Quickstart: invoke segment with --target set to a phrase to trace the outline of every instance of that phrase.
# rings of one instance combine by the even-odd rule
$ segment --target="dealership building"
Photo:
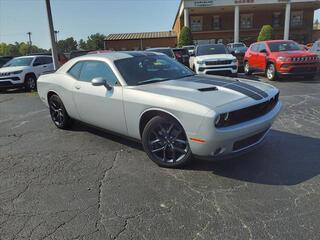
[[[318,35],[313,29],[314,15],[314,11],[320,8],[320,0],[181,0],[171,31],[162,34],[163,38],[137,38],[140,33],[131,34],[135,39],[128,38],[129,34],[108,35],[105,44],[105,49],[124,50],[125,46],[124,41],[127,43],[134,40],[136,42],[133,46],[129,44],[126,50],[133,49],[143,49],[141,42],[145,41],[151,46],[165,46],[174,47],[177,43],[176,38],[173,42],[173,36],[178,35],[183,27],[186,26],[190,28],[194,39],[196,43],[212,43],[221,42],[225,43],[242,41],[248,44],[255,42],[260,31],[263,25],[271,25],[274,29],[274,39],[291,39],[303,43],[313,42]],[[157,33],[150,33],[151,36]],[[171,38],[169,42],[167,38]]]

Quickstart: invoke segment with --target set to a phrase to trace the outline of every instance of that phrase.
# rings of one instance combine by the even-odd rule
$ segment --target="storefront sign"
[[[198,0],[194,2],[196,8],[197,7],[206,7],[214,5],[214,0]]]

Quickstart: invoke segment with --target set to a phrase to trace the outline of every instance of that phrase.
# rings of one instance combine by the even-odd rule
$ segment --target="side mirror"
[[[264,49],[265,50],[261,50],[260,53],[268,54],[266,53],[268,52]]]
[[[93,86],[105,86],[107,90],[110,90],[108,91],[112,90],[112,87],[108,84],[106,80],[101,77],[99,77],[92,79],[92,81],[91,82]]]

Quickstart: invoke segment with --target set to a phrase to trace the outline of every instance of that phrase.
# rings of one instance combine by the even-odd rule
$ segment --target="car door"
[[[43,71],[42,74],[45,73],[49,73],[54,71],[53,60],[51,56],[45,56],[42,61],[43,61],[45,67],[43,67]]]
[[[113,71],[107,63],[103,61],[83,61],[79,78],[75,81],[73,93],[73,99],[81,121],[122,134],[127,134],[127,129],[125,119],[123,101],[123,89]],[[91,80],[98,77],[103,77],[112,88],[110,91],[104,86],[93,86]]]
[[[266,69],[267,57],[267,49],[265,43],[260,43],[259,45],[258,52],[256,58],[257,68],[260,70],[264,70]]]
[[[257,60],[258,53],[259,43],[256,43],[251,46],[248,58],[249,64],[251,69],[258,69],[258,65]]]
[[[43,61],[43,58],[41,57],[36,57],[32,65],[33,67],[33,71],[35,74],[37,78],[45,71],[46,67]]]

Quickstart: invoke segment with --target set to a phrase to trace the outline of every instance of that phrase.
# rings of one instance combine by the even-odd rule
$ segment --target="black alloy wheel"
[[[143,146],[148,156],[152,160],[157,164],[162,167],[167,167],[172,168],[181,167],[188,163],[191,159],[192,155],[188,141],[184,130],[180,124],[175,120],[157,116],[150,120],[147,124],[143,132],[142,140]]]
[[[63,129],[68,129],[71,125],[71,119],[68,115],[63,104],[61,100],[58,95],[53,94],[49,99],[49,106],[51,118],[54,123],[58,128]]]

